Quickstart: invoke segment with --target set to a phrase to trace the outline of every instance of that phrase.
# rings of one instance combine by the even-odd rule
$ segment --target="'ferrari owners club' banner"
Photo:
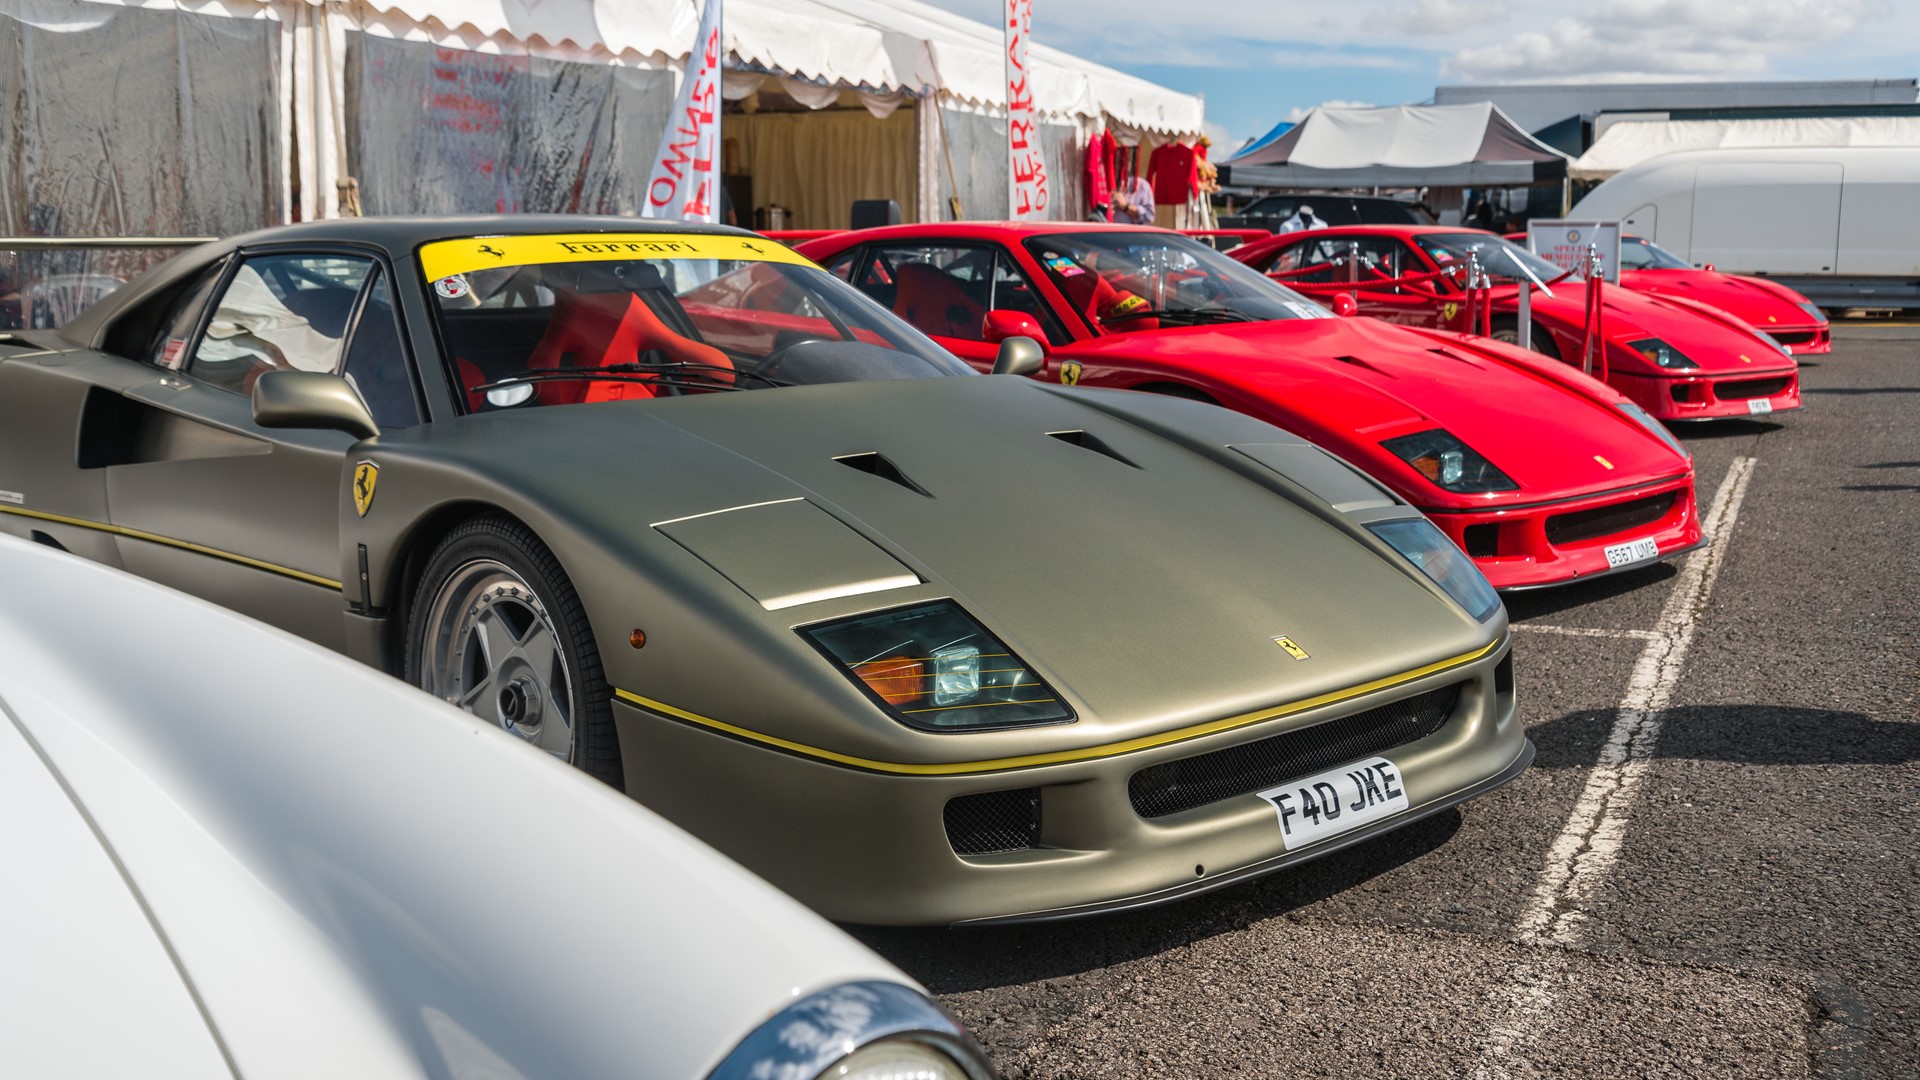
[[[705,0],[694,46],[688,60],[667,130],[663,133],[647,188],[643,217],[717,222],[719,217],[721,81],[725,51],[721,22],[722,0]]]
[[[1010,177],[1010,211],[1013,218],[1026,218],[1043,213],[1048,205],[1047,179],[1042,151],[1038,140],[1028,54],[1033,0],[1005,0],[1007,110]]]

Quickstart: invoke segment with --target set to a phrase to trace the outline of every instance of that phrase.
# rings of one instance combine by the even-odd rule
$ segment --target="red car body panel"
[[[804,243],[800,252],[824,264],[863,248],[856,265],[865,267],[876,249],[928,245],[992,247],[1010,256],[1071,339],[1050,345],[1041,379],[1088,386],[1193,392],[1312,440],[1362,470],[1426,513],[1472,556],[1498,589],[1518,589],[1583,579],[1612,569],[1604,549],[1631,539],[1653,538],[1663,558],[1700,543],[1691,460],[1642,427],[1617,406],[1624,398],[1606,386],[1545,357],[1486,339],[1393,326],[1373,319],[1308,318],[1116,332],[1094,327],[1075,310],[1020,242],[1028,236],[1117,227],[1092,225],[953,223],[864,230]],[[1381,445],[1382,440],[1442,427],[1490,460],[1519,485],[1516,491],[1464,494],[1443,490]],[[990,370],[999,347],[987,341],[935,332],[933,339],[980,370]]]
[[[1616,286],[1602,286],[1602,320],[1607,382],[1660,420],[1710,419],[1789,411],[1801,406],[1797,363],[1756,336],[1745,323],[1715,308],[1683,297],[1651,295]],[[1352,226],[1281,235],[1235,249],[1226,254],[1266,272],[1284,251],[1298,244],[1352,238],[1397,240],[1403,250],[1404,274],[1430,274],[1442,269],[1412,238],[1440,234],[1492,236],[1478,230],[1444,227]],[[1370,289],[1359,292],[1359,313],[1409,325],[1468,332],[1465,294],[1445,277],[1421,281],[1422,291]],[[1565,279],[1552,286],[1552,296],[1536,291],[1532,299],[1532,321],[1549,336],[1550,353],[1577,365],[1581,359],[1589,285]],[[1676,370],[1660,368],[1628,345],[1652,337],[1668,343],[1699,366]],[[1511,324],[1517,317],[1518,303],[1514,288],[1494,289],[1493,317]],[[1421,294],[1429,290],[1440,293],[1442,300]],[[1323,295],[1329,286],[1318,286],[1314,294]]]
[[[1771,335],[1796,356],[1831,353],[1831,336],[1829,322],[1808,312],[1809,301],[1795,290],[1761,277],[1730,274],[1706,268],[1677,267],[1633,268],[1622,265],[1619,285],[1634,292],[1681,298],[1708,305],[1734,317],[1751,328]],[[1507,238],[1525,246],[1526,234],[1508,234]]]

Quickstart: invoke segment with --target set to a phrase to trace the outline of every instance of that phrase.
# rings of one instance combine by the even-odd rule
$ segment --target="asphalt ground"
[[[983,1041],[1006,1077],[1633,1076],[1914,1077],[1920,1069],[1920,561],[1913,549],[1920,522],[1920,327],[1870,324],[1838,326],[1834,353],[1804,362],[1805,409],[1793,415],[1680,429],[1696,460],[1702,510],[1720,513],[1717,544],[1680,562],[1567,589],[1511,597],[1521,712],[1540,751],[1534,767],[1508,787],[1463,807],[1279,875],[1147,911],[1041,926],[948,930],[858,930],[865,941],[926,984]]]

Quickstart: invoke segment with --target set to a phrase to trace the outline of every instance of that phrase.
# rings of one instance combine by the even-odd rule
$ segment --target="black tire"
[[[437,694],[444,688],[429,687],[428,635],[435,632],[437,598],[465,569],[480,564],[500,564],[532,590],[533,610],[543,612],[571,683],[571,748],[566,758],[577,767],[616,788],[624,788],[618,737],[612,717],[612,688],[606,680],[592,631],[580,599],[554,554],[523,524],[503,514],[486,514],[462,523],[441,540],[428,560],[410,601],[404,663],[405,680]],[[500,719],[471,709],[492,722]]]
[[[1556,360],[1562,359],[1551,332],[1536,322],[1533,327],[1531,350]],[[1518,345],[1519,339],[1517,320],[1509,318],[1497,320],[1493,323],[1491,336],[1495,339],[1510,344]]]

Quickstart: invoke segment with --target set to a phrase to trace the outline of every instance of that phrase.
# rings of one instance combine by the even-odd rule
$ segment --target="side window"
[[[1020,270],[1008,253],[1001,251],[997,255],[990,295],[990,308],[994,310],[1011,310],[1029,315],[1037,321],[1044,331],[1049,343],[1056,346],[1070,344],[1071,339],[1060,326],[1058,321],[1042,302],[1030,281]]]
[[[169,370],[176,370],[184,364],[186,350],[199,317],[210,294],[218,282],[226,263],[223,259],[204,271],[199,278],[180,291],[165,313],[161,315],[143,356],[147,362]]]
[[[913,245],[874,249],[873,265],[868,265],[855,285],[924,333],[969,341],[982,341],[982,323],[991,303],[995,273],[995,251],[989,248],[933,245]]]
[[[372,283],[349,342],[343,374],[358,392],[381,429],[410,427],[420,423],[420,412],[385,277],[375,267]]]
[[[853,281],[854,269],[861,252],[861,248],[857,247],[851,250],[843,253],[825,264],[824,269],[835,276],[849,283]]]
[[[1332,242],[1323,240],[1305,240],[1282,249],[1271,266],[1266,268],[1267,272],[1287,274],[1282,283],[1322,283],[1333,281],[1332,260],[1339,255]]]
[[[260,373],[278,368],[331,372],[339,368],[342,341],[358,295],[372,268],[371,260],[350,255],[262,255],[247,259],[234,274],[218,302],[190,362],[187,374],[237,393],[247,394]]]

